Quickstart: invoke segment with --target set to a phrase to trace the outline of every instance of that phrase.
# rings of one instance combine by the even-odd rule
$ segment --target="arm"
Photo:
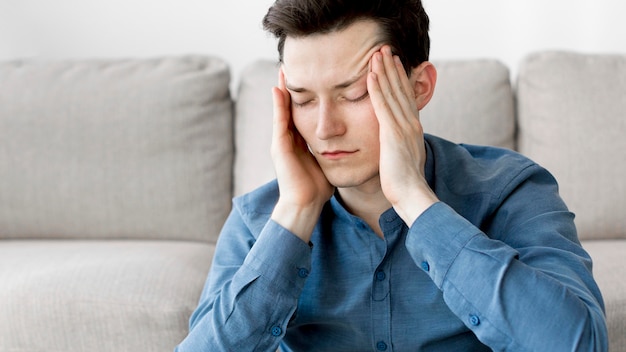
[[[210,273],[198,305],[190,320],[190,330],[188,335],[175,350],[179,352],[224,351],[275,351],[284,335],[287,325],[297,306],[297,300],[302,290],[306,277],[303,273],[310,269],[310,247],[305,243],[273,221],[268,221],[256,239],[244,221],[241,209],[235,207],[224,226],[219,239]]]
[[[506,199],[498,199],[502,203],[491,223],[490,236],[501,239],[495,241],[437,199],[425,180],[424,173],[425,152],[418,111],[426,105],[432,95],[436,75],[427,62],[415,68],[408,79],[400,63],[386,46],[372,58],[368,89],[379,121],[381,150],[380,175],[383,192],[398,214],[410,228],[406,244],[408,250],[418,266],[423,267],[442,291],[447,305],[476,335],[480,340],[494,350],[565,351],[579,350],[602,351],[607,349],[607,336],[601,296],[592,277],[590,259],[577,242],[572,216],[559,199],[555,181],[546,171],[536,166],[524,170],[510,184]]]
[[[515,188],[503,202],[488,228],[490,238],[443,203],[437,203],[420,216],[410,228],[406,245],[416,263],[424,268],[442,292],[448,306],[482,342],[495,350],[536,351],[607,351],[607,336],[602,299],[591,273],[591,260],[578,243],[572,215],[561,202],[553,179],[544,169],[534,166],[524,171],[511,186]]]
[[[310,268],[310,253],[309,240],[324,204],[332,196],[334,189],[328,182],[314,157],[309,153],[306,143],[292,122],[290,98],[281,68],[277,87],[273,89],[274,114],[271,153],[277,177],[280,195],[266,224],[256,239],[244,221],[245,211],[235,206],[220,235],[210,274],[198,307],[191,318],[189,336],[176,348],[177,352],[224,351],[275,351],[283,337],[290,319],[297,307],[297,302]],[[261,214],[252,214],[251,217],[257,217]]]

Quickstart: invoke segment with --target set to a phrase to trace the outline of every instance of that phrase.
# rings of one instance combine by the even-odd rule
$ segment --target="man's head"
[[[398,55],[404,65],[407,72],[411,69],[428,60],[429,55],[430,41],[428,33],[429,25],[429,20],[420,0],[277,0],[263,19],[263,27],[278,38],[278,45],[279,57],[282,62],[285,41],[287,37],[295,38],[309,36],[315,34],[325,34],[344,29],[355,22],[361,20],[372,20],[379,24],[384,43],[390,45],[394,54]]]
[[[264,19],[264,26],[278,37],[281,66],[279,82],[289,96],[293,126],[305,141],[330,184],[341,189],[358,188],[368,193],[380,191],[379,166],[381,149],[378,118],[370,96],[370,76],[381,75],[391,77],[405,71],[404,82],[405,96],[397,98],[413,100],[415,106],[409,101],[402,101],[410,109],[420,110],[430,101],[436,80],[436,70],[428,60],[428,20],[419,0],[352,0],[277,0]],[[406,69],[398,70],[395,63],[381,71],[382,50],[392,62],[390,49]]]

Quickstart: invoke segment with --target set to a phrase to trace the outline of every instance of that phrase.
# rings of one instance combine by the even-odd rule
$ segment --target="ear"
[[[418,110],[422,110],[429,102],[433,96],[437,79],[437,73],[436,69],[432,63],[426,61],[411,70],[410,79],[414,90],[416,103]]]

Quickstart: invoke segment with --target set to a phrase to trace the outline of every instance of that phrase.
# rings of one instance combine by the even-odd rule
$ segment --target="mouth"
[[[358,150],[347,151],[345,150],[333,150],[331,151],[325,151],[320,153],[320,155],[326,159],[331,160],[337,160],[345,158],[350,156],[356,153]]]

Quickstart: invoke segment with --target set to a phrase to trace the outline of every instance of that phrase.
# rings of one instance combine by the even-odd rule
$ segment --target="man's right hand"
[[[331,198],[335,188],[329,183],[314,156],[310,153],[306,142],[295,127],[292,117],[290,95],[286,88],[284,75],[282,67],[279,72],[278,87],[273,87],[273,106],[274,110],[273,123],[273,132],[271,148],[271,153],[278,181],[280,196],[271,217],[277,223],[289,230],[304,241],[308,243],[323,206]]]

